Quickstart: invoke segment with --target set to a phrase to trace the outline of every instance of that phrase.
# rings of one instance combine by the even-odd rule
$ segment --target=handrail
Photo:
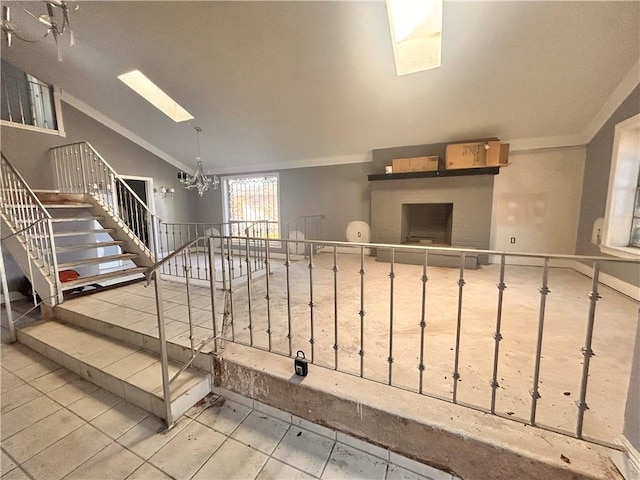
[[[90,143],[85,141],[62,145],[56,147],[52,147],[50,151],[63,148],[68,147],[79,145],[85,145],[91,149],[92,153],[96,155],[99,159],[107,168],[113,175],[117,179],[121,181],[125,188],[141,205],[149,214],[161,221],[160,217],[151,211],[146,204],[129,186],[126,182],[100,154]]]
[[[249,232],[249,230],[258,225],[265,224],[273,223],[278,224],[276,223],[280,223],[276,221],[264,220],[258,220],[254,221],[244,229],[246,235],[248,236]]]
[[[19,230],[14,232],[7,236],[0,238],[0,241],[4,241],[12,237],[20,234],[25,231],[30,229],[37,224],[43,221],[49,220],[46,218],[41,218],[36,221],[30,224],[30,225]]]
[[[147,278],[147,285],[149,285],[151,280],[151,275],[155,272],[166,263],[177,256],[184,251],[192,246],[196,243],[204,239],[209,238],[209,236],[200,236],[194,239],[183,245],[161,260],[156,262],[153,266],[149,267],[145,273],[145,277]]]
[[[20,173],[15,168],[3,153],[0,152],[1,157],[12,171],[14,175],[18,178],[21,183],[23,187],[28,193],[31,198],[34,202],[39,208],[45,216],[45,217],[50,219],[52,218],[50,214],[40,201],[33,191],[29,186]]]

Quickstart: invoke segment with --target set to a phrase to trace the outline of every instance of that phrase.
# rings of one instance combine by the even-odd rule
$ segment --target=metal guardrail
[[[26,75],[19,78],[3,72],[1,76],[0,89],[2,97],[2,119],[19,124],[48,129],[56,129],[52,87]]]
[[[640,269],[640,260],[593,256],[517,253],[486,250],[303,240],[309,247],[308,259],[298,261],[304,265],[294,266],[291,249],[302,240],[280,240],[284,245],[284,255],[274,257],[265,238],[229,236],[198,237],[171,254],[180,256],[198,244],[207,246],[206,254],[211,272],[226,262],[232,244],[245,241],[244,257],[247,263],[252,262],[257,250],[248,246],[250,241],[261,247],[267,275],[256,280],[249,274],[244,284],[233,284],[225,279],[220,290],[212,280],[209,285],[211,295],[213,340],[216,352],[222,339],[290,357],[301,346],[300,331],[307,332],[311,363],[476,409],[488,413],[596,443],[611,446],[607,441],[584,436],[584,424],[593,345],[597,303],[599,299],[599,274],[603,263],[626,264]],[[579,386],[575,429],[571,431],[541,422],[538,402],[541,397],[541,368],[545,339],[543,334],[547,317],[547,298],[550,293],[549,274],[554,263],[567,260],[591,263],[592,273],[591,289],[586,296],[587,317],[581,351],[582,371],[576,382]],[[505,321],[503,308],[507,284],[506,271],[508,260],[517,258],[539,259],[541,270],[534,351],[530,360],[533,366],[530,385],[529,419],[506,415],[498,409],[501,369],[500,345],[503,338]],[[499,259],[496,304],[491,356],[485,362],[491,365],[490,394],[486,401],[490,408],[483,407],[480,400],[470,403],[460,399],[461,364],[466,311],[463,307],[468,278],[464,260],[473,255],[491,255]],[[450,287],[451,303],[456,305],[450,341],[452,345],[450,396],[435,394],[425,388],[425,371],[431,370],[425,348],[429,331],[429,274],[434,267],[429,264],[435,256],[444,254],[455,257],[458,266],[454,271],[455,290]],[[414,286],[419,283],[421,292],[420,306],[415,312],[417,337],[416,351],[410,354],[399,351],[394,341],[397,334],[395,330],[397,317],[397,258],[409,252],[419,256],[420,268],[414,267]],[[369,248],[390,253],[388,265],[388,297],[378,294],[373,298],[365,298],[368,275],[365,255]],[[347,249],[357,254],[358,271],[349,273],[349,281],[358,283],[359,295],[350,294],[349,300],[351,307],[360,306],[351,313],[359,320],[353,322],[340,317],[341,291],[344,287],[338,253]],[[365,347],[371,340],[367,314],[367,308],[375,309],[376,333],[377,342],[386,342],[386,375],[383,381],[379,371],[374,375],[369,364],[373,361],[380,369],[380,358],[374,358],[366,362]],[[396,364],[414,353],[416,360],[415,386],[406,385],[406,362],[398,373],[405,376],[403,381],[396,380]],[[353,368],[353,358],[339,343],[349,336],[353,348],[358,348],[359,366],[356,371],[343,365],[347,359]],[[171,262],[171,256],[148,270],[147,279],[156,280],[163,262]],[[159,323],[163,323],[161,284],[156,281]],[[316,250],[322,246],[323,272],[316,272]],[[388,308],[386,332],[381,317],[384,308]],[[327,305],[327,294],[333,292],[333,305]],[[316,291],[320,292],[322,304],[317,304]],[[330,356],[327,350],[329,338],[332,342]],[[190,319],[192,312],[191,302],[187,300]],[[274,327],[278,329],[278,339],[274,341]],[[333,365],[325,363],[328,357],[333,357]],[[275,265],[278,269],[277,275],[272,271]],[[318,344],[318,330],[322,341]]]
[[[100,205],[116,217],[131,235],[137,245],[145,250],[148,256],[154,260],[158,258],[159,251],[157,230],[161,220],[129,186],[88,142],[80,142],[50,149],[55,166],[57,185],[61,192],[70,193],[91,194]]]

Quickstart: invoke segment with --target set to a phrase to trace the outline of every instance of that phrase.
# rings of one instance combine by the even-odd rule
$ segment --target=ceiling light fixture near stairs
[[[69,29],[69,45],[73,46],[75,43],[73,32],[70,27],[70,23],[69,14],[70,8],[65,0],[49,0],[42,2],[46,5],[47,13],[38,16],[25,8],[23,9],[25,13],[45,26],[46,26],[45,34],[39,37],[29,38],[22,33],[23,29],[18,27],[18,22],[12,21],[10,6],[2,6],[2,17],[0,21],[0,26],[7,42],[7,46],[11,47],[14,36],[20,40],[30,43],[42,41],[52,34],[58,50],[58,60],[62,62],[62,55],[58,38],[62,37],[66,30]],[[23,30],[32,30],[27,25]],[[76,6],[76,11],[80,6]],[[58,10],[61,14],[57,15]]]
[[[193,176],[191,176],[184,172],[179,172],[177,176],[186,189],[197,189],[200,196],[202,196],[211,186],[214,190],[219,187],[220,181],[216,175],[210,176],[204,174],[200,152],[199,135],[202,130],[199,126],[195,126],[197,149],[196,163],[197,165],[196,170]]]

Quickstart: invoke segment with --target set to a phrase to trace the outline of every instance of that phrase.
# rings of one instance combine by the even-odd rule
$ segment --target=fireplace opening
[[[452,221],[453,203],[426,203],[424,204],[402,204],[402,213],[401,242],[404,244],[411,244],[441,246],[451,246],[452,228]]]

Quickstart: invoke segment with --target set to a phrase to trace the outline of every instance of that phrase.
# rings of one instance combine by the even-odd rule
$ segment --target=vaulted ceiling
[[[79,10],[70,12],[76,45],[63,47],[63,61],[58,63],[53,40],[32,44],[16,41],[10,49],[3,40],[2,56],[45,82],[58,84],[66,93],[113,120],[178,161],[194,167],[195,135],[192,124],[174,123],[119,81],[117,75],[138,68],[194,115],[202,131],[202,157],[210,173],[364,160],[372,149],[491,136],[509,140],[581,134],[640,59],[640,1],[609,2],[495,2],[491,1],[449,2],[444,3],[442,68],[396,77],[385,2],[302,1],[294,2],[93,1],[77,3]],[[25,15],[21,7],[44,14],[44,4],[31,2],[2,2],[13,7],[14,18]]]

